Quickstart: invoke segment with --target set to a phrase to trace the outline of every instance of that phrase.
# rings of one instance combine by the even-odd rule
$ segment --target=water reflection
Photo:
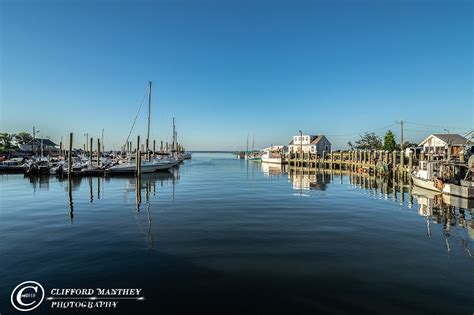
[[[472,257],[472,245],[469,241],[474,239],[474,223],[472,219],[472,211],[474,208],[474,200],[439,194],[435,192],[423,189],[412,185],[411,181],[395,180],[390,178],[370,176],[371,175],[337,170],[319,170],[303,168],[291,168],[288,173],[288,178],[292,185],[293,189],[299,191],[301,195],[306,195],[302,192],[313,190],[325,191],[329,184],[344,184],[344,178],[347,178],[350,189],[358,189],[367,191],[370,195],[395,202],[403,206],[406,204],[407,208],[411,209],[416,205],[418,214],[426,218],[427,236],[431,238],[431,224],[442,225],[446,245],[446,249],[449,253],[451,247],[449,243],[449,239],[457,239],[462,245],[467,254]],[[465,233],[459,233],[459,229],[467,229],[467,237],[460,235]]]
[[[290,170],[288,173],[288,180],[292,183],[293,189],[298,190],[308,190],[312,189],[316,190],[325,191],[327,188],[327,186],[332,180],[331,174],[323,171],[317,172],[312,172],[302,169],[297,170]]]
[[[174,168],[166,172],[160,172],[148,174],[143,174],[137,177],[133,176],[123,177],[114,177],[119,180],[123,179],[127,182],[124,190],[126,194],[130,192],[135,192],[135,208],[137,212],[140,212],[140,208],[142,204],[142,191],[145,192],[146,207],[150,232],[151,230],[151,211],[150,198],[151,194],[155,197],[157,184],[161,187],[167,184],[172,184],[173,190],[172,189],[173,200],[175,197],[175,186],[179,178],[179,172],[178,168]],[[104,182],[108,182],[112,179],[109,177],[70,177],[72,178],[59,179],[59,182],[66,182],[66,187],[68,196],[68,200],[70,223],[72,224],[74,220],[74,209],[73,192],[78,191],[83,181],[88,182],[88,199],[90,204],[94,203],[94,197],[99,201],[103,196],[103,192]],[[45,177],[42,181],[49,183],[49,177]],[[94,183],[96,183],[96,190],[94,189]],[[96,192],[96,196],[94,196],[94,190]]]
[[[148,248],[150,250],[154,248],[154,241],[152,225],[151,196],[156,197],[156,192],[157,182],[162,187],[167,184],[172,184],[172,198],[175,199],[175,188],[176,184],[179,179],[179,172],[178,168],[174,168],[167,172],[160,172],[147,174],[143,174],[140,176],[135,177],[134,184],[132,179],[129,179],[126,191],[130,191],[135,190],[135,205],[137,213],[139,213],[142,202],[142,190],[145,195],[145,203],[147,223],[147,229],[143,229],[141,222],[137,219],[138,226],[140,231],[145,237]]]
[[[286,166],[284,165],[268,163],[262,162],[261,164],[260,162],[261,168],[261,170],[266,177],[269,177],[284,174],[282,173],[286,172]],[[259,165],[254,163],[256,162],[252,162],[252,164]]]

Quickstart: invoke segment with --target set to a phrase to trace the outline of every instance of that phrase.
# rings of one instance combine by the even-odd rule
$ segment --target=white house
[[[446,154],[449,147],[451,151],[450,155],[456,155],[463,151],[464,147],[471,144],[469,140],[462,136],[458,134],[431,134],[418,145],[423,148],[423,152],[427,153],[440,154]]]
[[[288,147],[290,153],[297,153],[301,152],[307,153],[309,152],[313,154],[317,153],[318,154],[322,154],[324,150],[326,153],[331,152],[331,144],[327,138],[323,135],[301,135],[303,136],[297,135],[299,136],[294,136]]]

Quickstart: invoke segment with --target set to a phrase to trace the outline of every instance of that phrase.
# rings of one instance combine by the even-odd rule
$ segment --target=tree
[[[357,149],[364,150],[377,150],[381,148],[382,146],[382,142],[381,138],[374,133],[373,132],[371,133],[364,133],[366,134],[360,136],[360,139],[356,140],[355,142],[355,146],[353,146]]]
[[[385,135],[384,138],[384,140],[383,149],[391,152],[397,149],[397,145],[395,140],[395,136],[393,132],[390,130],[388,130]]]
[[[348,145],[350,150],[354,150],[354,147],[351,141],[350,141],[346,144]]]
[[[414,143],[407,141],[405,141],[404,146],[404,148],[411,148],[418,147],[418,143]]]
[[[11,146],[12,135],[11,135],[7,133],[0,133],[0,145],[1,145],[6,148]]]
[[[33,138],[30,133],[25,132],[21,132],[17,134],[16,133],[15,137],[18,142],[19,145],[28,143],[33,140]]]

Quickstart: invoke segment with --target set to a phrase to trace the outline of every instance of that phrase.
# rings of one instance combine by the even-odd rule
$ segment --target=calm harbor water
[[[10,314],[15,312],[10,302],[10,294],[16,285],[29,279],[42,283],[48,297],[51,288],[141,288],[145,301],[121,300],[115,310],[50,309],[51,302],[44,302],[31,314],[69,313],[73,314],[98,312],[132,314],[148,313],[166,314],[206,312],[224,314],[298,313],[429,314],[471,314],[474,310],[473,288],[474,272],[474,225],[469,204],[454,200],[445,200],[422,191],[354,174],[291,172],[258,163],[238,160],[231,154],[199,153],[173,172],[144,175],[140,183],[128,177],[74,179],[70,190],[68,182],[53,177],[33,180],[17,175],[0,175],[0,314]]]

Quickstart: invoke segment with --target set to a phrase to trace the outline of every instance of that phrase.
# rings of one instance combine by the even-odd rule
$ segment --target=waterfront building
[[[464,152],[464,147],[472,143],[469,140],[462,136],[458,134],[431,134],[418,145],[423,148],[423,152],[444,155],[448,154],[453,155],[457,155]],[[448,148],[450,148],[450,153],[447,152]]]
[[[294,138],[290,141],[289,146],[289,153],[300,153],[301,151],[304,153],[321,154],[324,152],[331,152],[331,144],[327,138],[323,135],[298,135],[292,137]]]

